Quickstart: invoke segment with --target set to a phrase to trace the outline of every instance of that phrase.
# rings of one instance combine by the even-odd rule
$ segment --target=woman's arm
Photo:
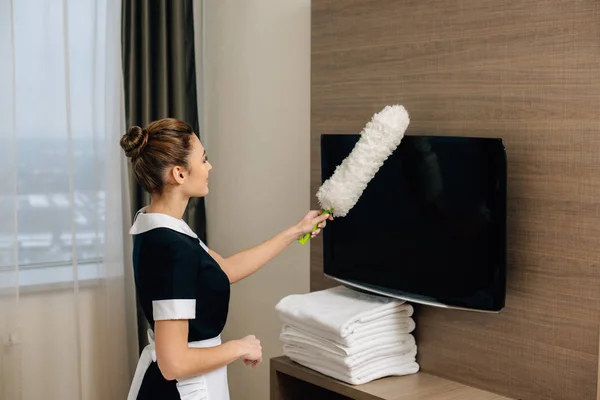
[[[188,320],[160,320],[155,322],[155,342],[158,367],[165,379],[170,380],[187,378],[203,374],[226,365],[242,357],[246,360],[253,361],[254,366],[262,360],[262,348],[258,339],[251,335],[239,340],[232,340],[221,345],[209,348],[188,348]]]
[[[332,220],[333,218],[328,214],[321,215],[321,211],[310,211],[306,215],[299,223],[279,233],[273,237],[258,245],[228,257],[224,258],[214,251],[209,250],[209,254],[214,258],[228,276],[230,283],[234,283],[250,275],[255,272],[266,264],[285,249],[290,244],[301,237],[306,233],[310,233],[313,238],[326,226],[326,219]],[[312,232],[314,225],[318,225],[318,229]]]

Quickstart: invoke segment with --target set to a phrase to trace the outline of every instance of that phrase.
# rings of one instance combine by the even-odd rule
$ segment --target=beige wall
[[[309,187],[310,49],[310,1],[246,0],[205,1],[204,64],[205,131],[203,137],[213,169],[207,202],[209,246],[225,256],[258,243],[299,220],[308,210],[310,197]],[[253,333],[262,340],[265,362],[256,371],[246,367],[240,362],[233,363],[228,370],[232,400],[259,400],[268,398],[268,358],[282,354],[278,335],[281,327],[274,310],[276,302],[287,294],[309,291],[309,247],[294,243],[281,255],[253,276],[233,286],[229,319],[223,337],[227,340]]]
[[[125,320],[124,307],[118,308],[113,304],[124,304],[120,281],[114,283],[104,281],[90,285],[81,285],[77,298],[72,287],[63,289],[46,289],[32,292],[27,290],[20,294],[18,309],[19,314],[17,344],[12,346],[3,346],[0,356],[0,399],[20,399],[35,400],[50,399],[73,400],[81,399],[98,400],[123,398],[129,389],[130,377],[125,327],[117,322]],[[6,320],[7,307],[15,307],[15,303],[3,296],[0,300],[0,319]],[[81,382],[81,394],[78,390]]]

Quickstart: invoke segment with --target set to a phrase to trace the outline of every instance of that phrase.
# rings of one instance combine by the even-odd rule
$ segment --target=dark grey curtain
[[[172,117],[188,122],[201,138],[198,116],[194,41],[193,0],[122,0],[122,31],[126,121],[128,127],[132,125],[146,126],[151,121],[166,117]],[[204,199],[192,199],[183,218],[206,244],[206,220]],[[139,208],[148,205],[150,198],[130,174],[131,189],[132,217]],[[147,323],[138,306],[138,325],[140,349],[147,343],[146,334]]]

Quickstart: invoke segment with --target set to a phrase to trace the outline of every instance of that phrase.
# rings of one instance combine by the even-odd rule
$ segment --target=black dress
[[[199,342],[219,337],[227,319],[230,295],[230,283],[227,276],[213,258],[209,255],[208,250],[184,221],[163,214],[147,213],[142,209],[137,215],[130,232],[134,235],[133,263],[136,288],[138,297],[145,316],[153,330],[155,321],[161,320],[188,319],[189,328],[188,343]],[[176,381],[167,381],[162,375],[156,362],[152,362],[146,370],[136,398],[140,400],[153,399],[169,400],[181,398]],[[211,394],[211,400],[225,400],[229,399],[227,387],[216,390],[220,395]]]

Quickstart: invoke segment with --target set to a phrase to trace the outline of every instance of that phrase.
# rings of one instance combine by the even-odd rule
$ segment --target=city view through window
[[[0,186],[5,193],[0,193],[0,206],[8,216],[7,210],[12,210],[13,221],[5,221],[0,228],[0,269],[8,270],[15,269],[15,257],[18,257],[18,269],[40,268],[67,264],[71,265],[75,256],[79,263],[97,262],[101,259],[104,241],[105,205],[105,177],[104,143],[86,138],[73,139],[70,147],[67,138],[53,137],[44,138],[31,137],[17,140],[16,164],[17,190],[16,199],[14,194],[14,168],[0,170],[0,180],[13,184]],[[69,171],[73,171],[73,189],[71,192]],[[17,230],[14,225],[15,208],[16,212]],[[72,168],[68,165],[71,151]]]

